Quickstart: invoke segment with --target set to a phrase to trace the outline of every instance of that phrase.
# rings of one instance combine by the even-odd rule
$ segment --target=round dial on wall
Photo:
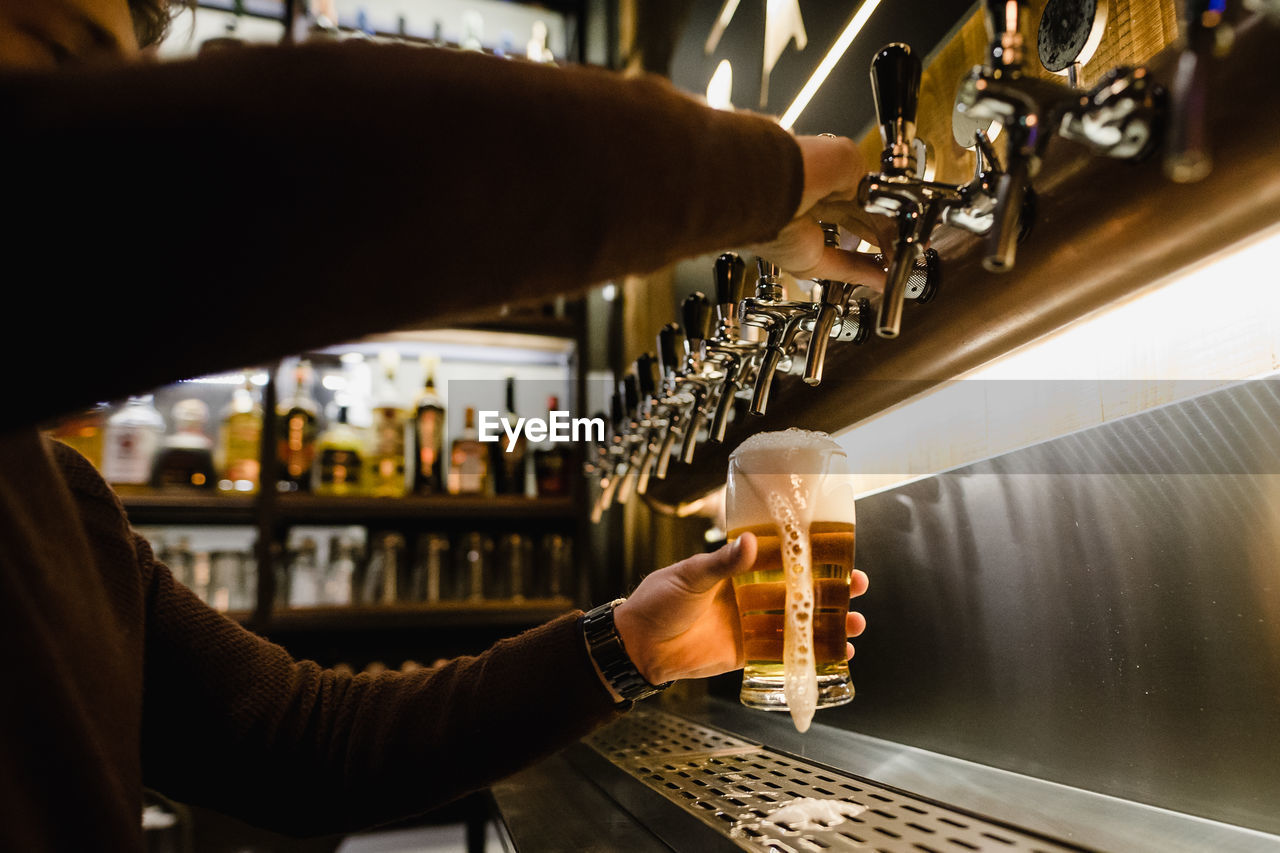
[[[1083,65],[1091,59],[1101,41],[1108,11],[1107,0],[1048,0],[1041,17],[1038,32],[1038,53],[1042,65],[1051,72],[1062,73],[1075,64]]]

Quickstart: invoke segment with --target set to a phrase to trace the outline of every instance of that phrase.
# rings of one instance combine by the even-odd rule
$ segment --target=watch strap
[[[583,631],[588,651],[598,668],[615,691],[627,701],[636,701],[662,691],[674,682],[669,682],[659,685],[653,685],[642,675],[628,654],[621,638],[616,629],[614,618],[614,609],[625,600],[620,598],[592,609],[585,614],[582,620]]]

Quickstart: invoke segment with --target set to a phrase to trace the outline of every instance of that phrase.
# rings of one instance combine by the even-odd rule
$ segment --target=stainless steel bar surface
[[[993,850],[1034,853],[1085,849],[974,815],[814,762],[783,753],[687,719],[657,710],[639,709],[586,740],[586,744],[623,771],[732,841],[738,849],[768,853],[867,850],[936,853]]]
[[[1207,851],[1218,853],[1273,853],[1280,850],[1279,837],[1097,794],[817,724],[803,735],[790,731],[786,716],[752,711],[723,700],[713,700],[649,702],[584,741],[577,752],[589,751],[598,761],[572,760],[626,808],[638,798],[604,777],[603,765],[624,773],[630,782],[720,834],[731,847],[713,847],[666,814],[647,805],[642,818],[675,850],[733,849],[790,853],[848,850],[923,853],[1090,850],[1120,853]],[[797,819],[796,803],[826,803],[812,811],[813,819]],[[708,719],[734,727],[732,731],[709,723]],[[768,738],[769,747],[753,739],[753,735]]]

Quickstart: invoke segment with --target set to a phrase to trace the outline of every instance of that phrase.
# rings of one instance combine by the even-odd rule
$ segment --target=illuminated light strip
[[[715,50],[725,30],[732,19],[739,4],[739,0],[726,0],[720,14],[704,47],[706,55],[711,55]]]
[[[790,130],[803,111],[879,5],[882,0],[866,0],[850,21],[782,117],[778,123],[784,128]]]

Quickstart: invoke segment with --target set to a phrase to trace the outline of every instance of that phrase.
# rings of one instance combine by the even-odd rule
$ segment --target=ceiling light
[[[791,130],[802,112],[848,49],[871,15],[880,4],[881,0],[866,0],[854,15],[782,117],[779,122],[783,128]]]

